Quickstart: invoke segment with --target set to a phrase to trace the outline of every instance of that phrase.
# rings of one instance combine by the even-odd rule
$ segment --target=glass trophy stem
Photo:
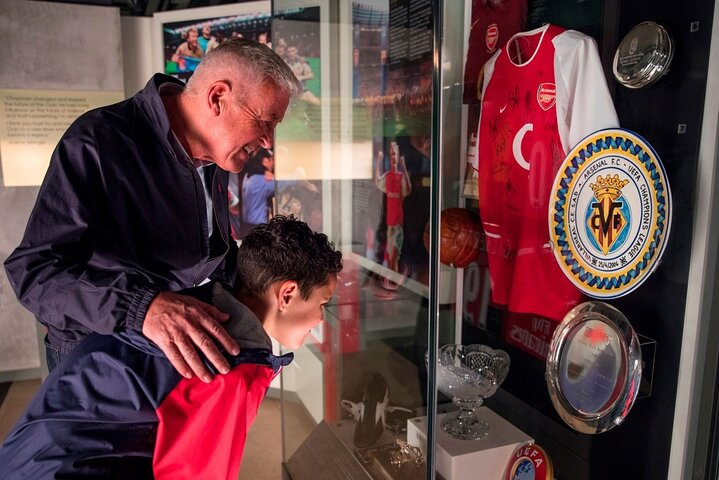
[[[448,414],[442,422],[442,427],[445,432],[457,439],[470,440],[478,440],[484,438],[489,434],[490,428],[487,422],[477,417],[474,411],[481,406],[483,402],[481,398],[472,400],[460,399],[453,396],[453,401],[460,409],[457,414]]]

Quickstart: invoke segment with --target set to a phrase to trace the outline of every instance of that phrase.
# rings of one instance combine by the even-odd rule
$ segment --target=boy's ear
[[[299,294],[299,286],[297,282],[292,280],[288,280],[282,282],[278,291],[278,309],[283,312],[287,307]]]

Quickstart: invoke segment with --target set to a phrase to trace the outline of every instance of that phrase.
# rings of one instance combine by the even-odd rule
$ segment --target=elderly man
[[[124,330],[139,331],[156,344],[182,376],[210,382],[211,376],[201,359],[200,351],[222,373],[230,369],[215,343],[234,355],[240,349],[221,325],[229,317],[206,303],[174,292],[212,280],[232,284],[237,247],[229,232],[227,193],[228,172],[239,172],[246,160],[262,147],[269,148],[276,125],[282,120],[290,98],[300,88],[290,68],[268,47],[246,39],[234,39],[219,46],[205,57],[187,84],[157,73],[138,94],[123,102],[86,113],[70,126],[55,150],[22,241],[4,263],[8,277],[19,300],[47,327],[46,346],[48,365],[51,369],[92,331],[107,334]]]

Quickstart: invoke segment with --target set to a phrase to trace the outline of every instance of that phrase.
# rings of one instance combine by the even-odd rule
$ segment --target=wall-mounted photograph
[[[238,37],[248,38],[271,46],[271,9],[269,0],[245,3],[158,13],[154,15],[154,26],[156,42],[156,68],[165,73],[186,81],[192,74],[204,55],[227,39]]]

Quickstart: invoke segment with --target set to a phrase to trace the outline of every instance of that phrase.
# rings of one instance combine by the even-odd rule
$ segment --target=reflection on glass
[[[618,396],[617,385],[626,371],[621,353],[620,341],[615,331],[608,325],[598,320],[591,320],[579,325],[569,333],[566,340],[568,346],[560,359],[559,382],[562,392],[570,404],[581,412],[590,414],[602,412],[613,405]]]
[[[296,362],[283,371],[285,461],[293,478],[313,478],[316,472],[303,472],[304,462],[322,438],[337,450],[326,455],[348,456],[348,461],[374,478],[393,477],[412,471],[424,479],[426,466],[416,447],[407,444],[408,419],[425,413],[427,384],[423,354],[427,350],[429,321],[428,253],[422,237],[429,218],[432,84],[432,2],[413,2],[411,15],[408,1],[356,3],[349,4],[305,3],[303,7],[293,0],[273,2],[273,49],[280,53],[303,83],[303,91],[292,101],[283,121],[276,129],[274,145],[276,188],[274,212],[298,216],[327,235],[343,253],[343,269],[333,301],[326,307],[324,323],[296,353]],[[353,22],[340,24],[340,37],[350,40],[346,43],[339,42],[327,20],[339,16]],[[354,474],[337,471],[333,478],[354,478]],[[330,52],[341,46],[339,58]]]

